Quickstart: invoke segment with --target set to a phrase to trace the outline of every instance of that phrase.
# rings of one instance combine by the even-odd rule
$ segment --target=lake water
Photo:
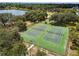
[[[0,10],[0,13],[12,13],[10,14],[17,16],[22,15],[26,14],[24,13],[28,11],[18,10]]]

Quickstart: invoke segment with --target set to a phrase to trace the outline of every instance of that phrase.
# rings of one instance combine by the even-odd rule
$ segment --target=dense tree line
[[[27,54],[26,51],[27,50],[24,44],[23,43],[23,39],[20,37],[19,32],[20,31],[25,31],[26,29],[26,24],[24,24],[23,19],[21,16],[19,19],[19,16],[13,16],[12,14],[6,13],[2,13],[4,14],[0,14],[0,55],[4,56],[4,55],[8,56],[12,55],[10,56],[23,56]],[[11,28],[6,26],[10,25],[11,27]],[[12,24],[14,23],[14,25],[15,23],[14,28]],[[17,19],[17,21],[13,21],[16,20]],[[21,19],[22,19],[22,20],[21,21]]]
[[[59,8],[67,8],[78,7],[79,5],[79,4],[38,4],[26,3],[0,3],[0,9],[5,9],[5,7],[10,7],[8,8],[12,7],[23,8],[36,9],[37,8],[46,9]]]
[[[43,11],[42,11],[36,10],[38,11],[32,11],[26,12],[25,17],[26,19],[33,22],[37,22],[44,21],[47,17],[47,12]]]
[[[79,21],[78,18],[78,16],[73,13],[69,12],[67,13],[56,13],[51,16],[50,19],[49,19],[51,24],[59,24],[57,25],[61,24],[59,25],[65,24],[63,25],[67,24],[71,24],[74,25],[75,23]]]
[[[0,55],[4,56],[4,55],[8,56],[12,55],[10,56],[19,56],[23,55],[21,56],[26,55],[26,52],[27,48],[26,50],[24,43],[23,45],[23,40],[21,39],[19,34],[18,34],[17,30],[12,28],[12,29],[9,30],[4,28],[0,28]]]
[[[70,31],[70,37],[69,37],[72,43],[73,44],[69,47],[73,50],[76,50],[77,51],[77,55],[79,55],[79,30],[78,32],[79,27],[78,29],[79,26],[77,24],[76,28],[74,28],[72,27]]]
[[[17,3],[0,3],[0,9],[5,9],[7,7],[11,8],[12,7],[23,8],[24,8],[28,5],[27,4]]]

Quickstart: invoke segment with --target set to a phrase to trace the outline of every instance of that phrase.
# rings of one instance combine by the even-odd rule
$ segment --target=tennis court
[[[48,50],[56,53],[61,55],[65,55],[66,54],[66,50],[68,38],[69,31],[67,27],[51,26],[53,25],[43,24],[37,24],[35,25],[27,30],[28,31],[22,32],[20,34],[22,38],[23,38],[25,42],[30,42],[40,47],[44,48]]]

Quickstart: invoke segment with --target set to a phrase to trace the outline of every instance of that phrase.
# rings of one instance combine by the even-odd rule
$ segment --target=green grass
[[[37,24],[28,29],[27,31],[23,32],[20,33],[21,37],[25,40],[23,41],[29,42],[33,42],[34,40],[34,44],[38,46],[46,49],[53,52],[56,52],[57,54],[64,55],[66,54],[66,49],[68,38],[68,32],[69,32],[67,27],[61,27],[62,28],[64,28],[63,31],[64,29],[63,34],[64,35],[62,35],[59,43],[58,44],[54,42],[48,41],[44,39],[45,34],[49,32],[46,32],[51,29],[52,25],[51,27],[51,25],[43,24],[39,23],[41,24]],[[27,32],[32,30],[33,27],[38,26],[40,25],[44,25],[47,26],[47,30],[46,28],[43,32],[42,30],[41,33],[39,35],[35,36],[35,37],[27,34]],[[57,26],[56,26],[53,26],[54,27],[61,28]],[[62,31],[61,29],[60,31]],[[53,32],[52,34],[54,34]]]

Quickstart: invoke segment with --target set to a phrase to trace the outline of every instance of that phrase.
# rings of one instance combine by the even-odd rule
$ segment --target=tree
[[[76,30],[79,31],[79,24],[76,25]]]
[[[14,16],[12,20],[12,21],[17,22],[17,21],[21,21],[25,22],[26,20],[24,15],[20,16]]]
[[[8,56],[15,56],[26,55],[26,51],[27,49],[26,50],[24,43],[23,45],[23,40],[21,39],[19,34],[16,29],[13,28],[10,30],[2,28],[0,28],[0,55],[5,56],[3,55]]]
[[[12,14],[7,13],[3,13],[1,14],[0,15],[0,21],[5,27],[5,23],[11,20],[12,16]]]
[[[79,49],[79,34],[75,32],[73,36],[72,44],[71,49],[75,50]]]
[[[32,11],[26,12],[25,16],[27,20],[34,22],[44,21],[47,17],[47,13],[45,11],[41,11],[37,10],[38,11]]]
[[[19,43],[15,42],[17,43],[13,44],[11,49],[8,49],[10,50],[6,52],[7,55],[16,56],[22,56],[26,55],[26,50],[27,50],[22,42],[17,42]]]
[[[70,13],[65,13],[65,18],[67,23],[73,22],[72,23],[78,22],[78,16],[73,13],[68,12]]]
[[[26,24],[22,21],[17,21],[16,24],[17,28],[18,26],[19,31],[26,31],[27,29],[27,28]]]
[[[59,24],[65,24],[63,25],[68,24],[76,24],[74,23],[78,22],[78,16],[73,13],[69,13],[71,12],[67,13],[56,13],[54,14],[49,18],[50,22],[54,23]],[[54,22],[52,22],[52,21],[53,21]]]

